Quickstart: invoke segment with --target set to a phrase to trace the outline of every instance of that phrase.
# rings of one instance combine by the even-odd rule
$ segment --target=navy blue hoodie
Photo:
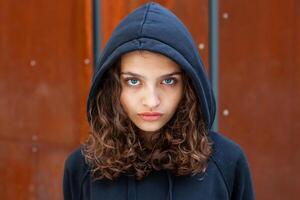
[[[229,139],[216,132],[210,130],[215,116],[216,108],[215,102],[212,90],[205,71],[203,64],[193,40],[189,32],[180,20],[170,11],[156,3],[149,3],[140,7],[131,13],[117,26],[105,48],[93,75],[93,80],[88,99],[87,110],[89,110],[90,103],[97,93],[104,73],[119,59],[121,55],[134,50],[146,50],[162,54],[174,60],[191,79],[200,100],[200,106],[203,112],[204,120],[209,131],[209,139],[213,144],[213,150],[211,158],[209,160],[207,170],[203,173],[193,176],[175,176],[166,171],[153,171],[146,177],[142,180],[136,180],[130,177],[122,175],[117,180],[111,181],[106,179],[93,181],[90,174],[89,169],[81,152],[81,147],[74,151],[66,160],[65,165],[63,187],[64,196],[65,200],[78,200],[82,199],[101,200],[154,200],[197,200],[201,199],[210,200],[249,200],[254,199],[251,177],[246,157],[240,146]]]

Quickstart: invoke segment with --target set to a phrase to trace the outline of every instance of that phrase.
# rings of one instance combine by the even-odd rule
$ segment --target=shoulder
[[[213,158],[220,162],[222,162],[226,161],[226,163],[230,165],[230,161],[237,161],[245,158],[245,154],[244,151],[241,146],[232,140],[218,132],[210,131],[209,136],[211,143],[212,141],[213,149]]]
[[[88,166],[86,162],[85,161],[84,155],[82,153],[82,148],[81,146],[71,152],[68,156],[65,161],[65,173],[67,173],[72,177],[80,180],[80,179],[82,180],[88,171]]]
[[[65,161],[65,166],[69,168],[72,168],[79,164],[83,164],[81,163],[84,162],[84,157],[82,153],[82,148],[81,146],[75,149],[70,153]]]
[[[74,200],[81,199],[82,193],[81,195],[83,185],[84,185],[85,180],[88,180],[88,166],[85,161],[84,157],[82,153],[82,149],[83,148],[79,147],[69,154],[69,155],[65,161],[64,170],[63,185],[63,189],[64,199],[72,199]]]
[[[250,172],[248,165],[247,159],[244,151],[239,144],[235,143],[234,141],[223,135],[217,132],[210,131],[209,137],[212,143],[213,147],[213,152],[211,157],[212,161],[217,167],[225,182],[230,193],[232,193],[237,182],[241,181],[238,179],[243,179],[246,177],[244,185],[245,184],[251,185],[251,181]]]

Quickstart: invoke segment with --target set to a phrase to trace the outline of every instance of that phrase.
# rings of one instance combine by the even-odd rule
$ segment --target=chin
[[[163,127],[163,125],[153,125],[155,124],[151,125],[140,124],[136,126],[143,131],[148,132],[153,132],[157,131]]]

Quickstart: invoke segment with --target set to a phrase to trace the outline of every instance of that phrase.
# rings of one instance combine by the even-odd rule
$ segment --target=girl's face
[[[180,67],[173,61],[169,58],[160,54],[147,51],[134,51],[123,55],[121,59],[121,64],[120,77],[122,88],[121,96],[120,98],[121,104],[131,121],[141,130],[146,133],[146,138],[150,137],[150,133],[158,130],[164,126],[171,118],[175,112],[182,97],[183,89],[183,82]]]

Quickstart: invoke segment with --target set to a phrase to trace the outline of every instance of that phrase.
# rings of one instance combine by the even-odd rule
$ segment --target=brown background
[[[84,140],[89,130],[86,122],[85,105],[92,74],[93,47],[92,34],[92,0],[16,1],[0,0],[0,155],[1,199],[62,199],[61,186],[63,163],[67,155]],[[300,108],[298,104],[300,96],[300,16],[300,2],[296,0],[228,0],[224,1],[220,0],[219,15],[219,55],[220,60],[219,71],[219,131],[239,143],[246,152],[252,172],[257,199],[271,199],[278,200],[285,199],[296,200],[297,190],[300,184],[300,175],[298,170],[300,166],[299,134],[300,128]],[[208,44],[208,0],[166,0],[158,2],[169,8],[178,15],[190,30],[197,45],[203,44],[205,49],[198,49],[208,70]],[[114,28],[125,15],[146,1],[136,0],[102,0],[100,14],[101,24],[102,47],[104,46]]]
[[[91,2],[87,1],[60,0],[50,1],[39,1],[35,0],[19,1],[0,0],[0,42],[1,46],[0,61],[0,150],[0,199],[10,200],[39,199],[51,200],[56,199],[62,199],[61,190],[62,171],[64,159],[71,149],[78,145],[80,139],[88,131],[85,122],[85,100],[89,86],[92,67],[89,61],[91,57]]]

